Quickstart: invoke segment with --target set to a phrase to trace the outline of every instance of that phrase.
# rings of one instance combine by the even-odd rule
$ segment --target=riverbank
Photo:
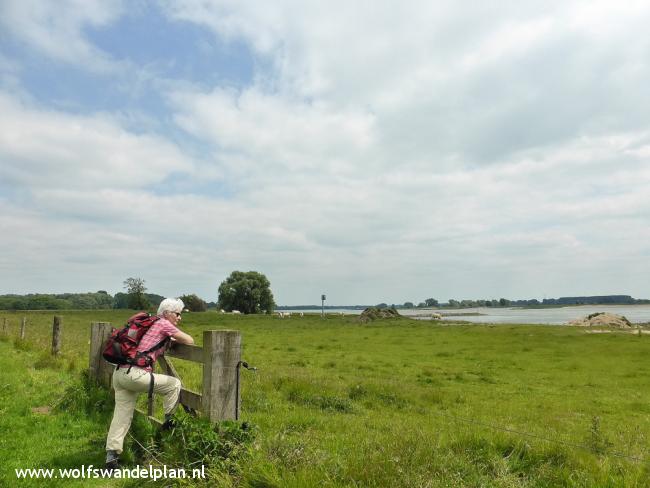
[[[607,312],[625,316],[631,323],[645,323],[650,322],[650,305],[641,304],[637,305],[578,305],[555,307],[532,308],[510,307],[483,307],[462,309],[432,308],[399,309],[398,313],[403,316],[421,320],[430,320],[432,314],[442,314],[444,320],[452,321],[459,318],[474,323],[534,324],[543,325],[564,325],[569,322],[597,312]],[[359,315],[363,310],[341,309],[325,311],[325,315]],[[307,314],[321,314],[320,309],[295,311]]]

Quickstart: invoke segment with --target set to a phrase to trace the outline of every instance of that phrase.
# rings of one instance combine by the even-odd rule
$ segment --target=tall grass
[[[237,474],[219,477],[219,485],[279,486],[648,486],[648,463],[633,460],[648,458],[650,378],[646,361],[649,337],[611,334],[585,334],[582,329],[556,326],[505,325],[501,326],[451,325],[402,319],[362,324],[354,317],[295,317],[283,320],[266,316],[237,316],[204,313],[184,315],[181,326],[201,343],[203,329],[239,329],[243,335],[243,358],[259,369],[256,373],[242,372],[242,417],[259,428],[253,450]],[[78,370],[87,364],[89,322],[98,320],[120,324],[130,315],[128,311],[63,312],[63,353],[66,361],[74,360]],[[27,341],[47,350],[52,313],[28,313]],[[199,365],[174,360],[187,387],[200,390],[201,374]],[[0,314],[9,317],[13,335],[22,314]]]

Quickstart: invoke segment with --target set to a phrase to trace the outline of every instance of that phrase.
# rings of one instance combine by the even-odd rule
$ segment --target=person
[[[119,468],[119,456],[122,452],[124,439],[130,427],[138,396],[141,393],[150,391],[151,380],[153,379],[153,392],[163,395],[163,407],[165,415],[165,422],[162,427],[168,427],[172,425],[172,415],[176,409],[181,388],[181,382],[177,378],[166,375],[153,373],[153,367],[142,368],[125,364],[117,367],[113,373],[112,382],[115,393],[115,404],[114,413],[107,437],[106,446],[106,467],[111,470]],[[194,344],[193,338],[178,328],[184,306],[182,299],[166,298],[160,303],[157,313],[159,318],[142,338],[136,351],[146,351],[167,338],[183,344]],[[154,362],[166,349],[162,347],[149,354]]]

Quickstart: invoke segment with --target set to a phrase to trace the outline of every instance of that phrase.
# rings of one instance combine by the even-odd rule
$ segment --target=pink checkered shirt
[[[179,329],[166,319],[162,317],[152,325],[147,333],[142,338],[137,348],[137,351],[145,351],[154,346],[167,337],[171,336],[179,332]],[[155,360],[164,352],[164,348],[161,348],[149,354]],[[151,367],[146,368],[142,368],[148,371],[152,371]]]

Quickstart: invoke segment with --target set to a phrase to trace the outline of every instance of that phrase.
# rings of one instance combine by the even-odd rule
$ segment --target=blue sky
[[[267,274],[279,304],[317,303],[322,292],[336,304],[421,301],[427,298],[522,298],[619,293],[648,298],[650,143],[649,105],[650,41],[646,33],[650,10],[643,2],[574,1],[473,6],[452,1],[353,3],[183,1],[139,2],[5,0],[0,7],[0,293],[120,290],[125,277],[142,276],[151,291],[172,296],[190,292],[215,301],[219,283],[233,270],[256,270]]]

